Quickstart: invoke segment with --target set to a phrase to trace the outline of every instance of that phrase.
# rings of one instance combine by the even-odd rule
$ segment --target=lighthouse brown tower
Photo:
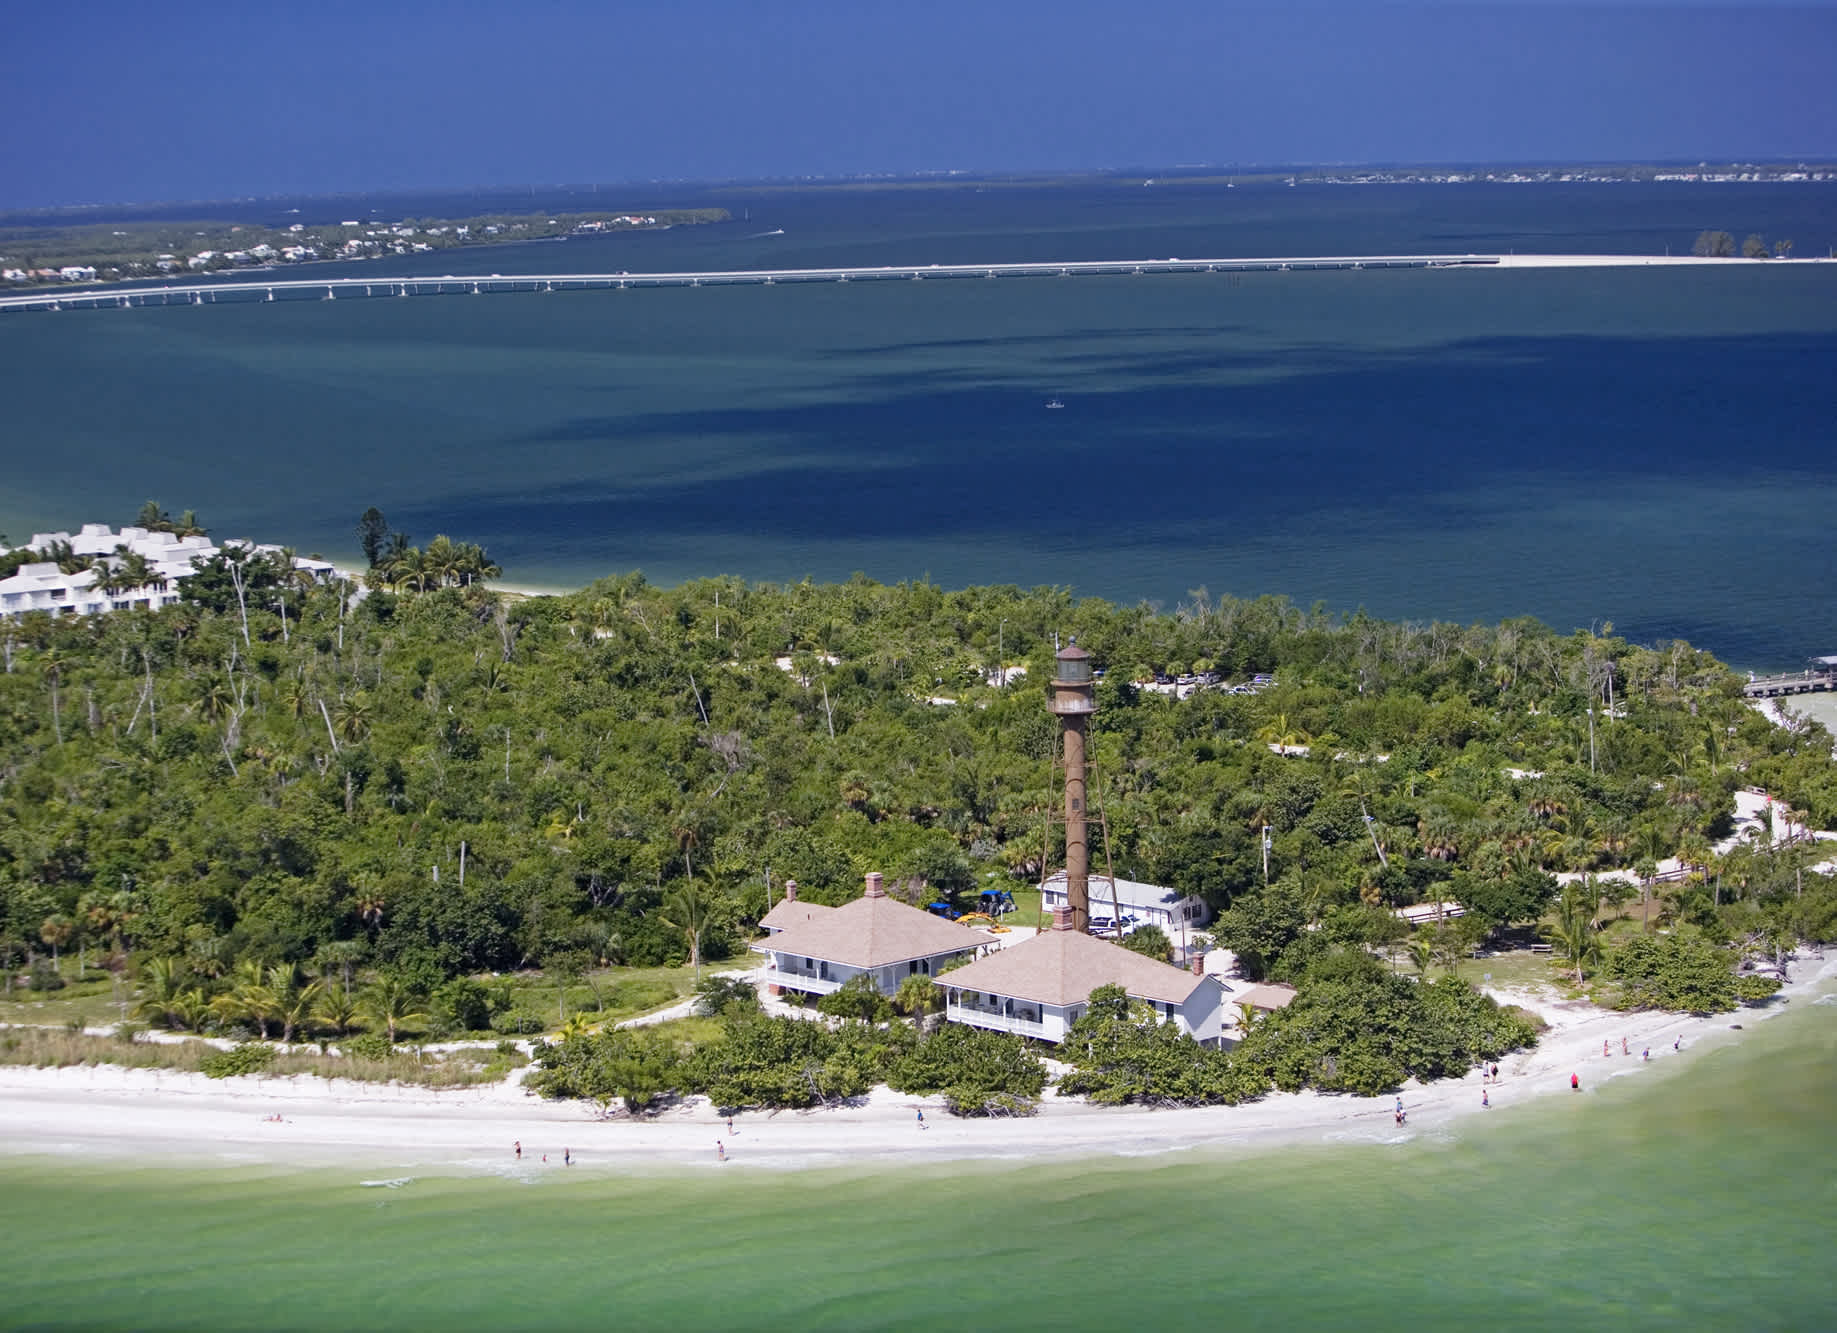
[[[1065,781],[1066,877],[1072,929],[1082,932],[1089,929],[1089,851],[1087,822],[1086,755],[1088,720],[1095,708],[1091,655],[1073,640],[1056,654],[1056,666],[1048,707],[1060,720],[1063,737]]]

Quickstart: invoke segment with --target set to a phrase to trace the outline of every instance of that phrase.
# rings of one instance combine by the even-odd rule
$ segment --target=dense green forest
[[[1092,731],[1094,786],[1116,872],[1200,894],[1224,912],[1216,931],[1254,973],[1302,978],[1328,952],[1394,938],[1393,906],[1448,896],[1475,908],[1476,930],[1556,913],[1554,931],[1576,925],[1576,967],[1598,970],[1592,933],[1612,884],[1556,900],[1548,872],[1642,866],[1676,854],[1694,871],[1633,910],[1723,951],[1831,937],[1837,894],[1784,842],[1716,858],[1737,785],[1770,790],[1821,828],[1837,824],[1837,775],[1822,727],[1776,727],[1744,705],[1733,674],[1684,642],[1639,646],[1606,632],[1557,633],[1535,622],[1407,625],[1194,592],[1174,610],[1077,598],[1063,588],[698,581],[663,589],[626,574],[561,597],[518,598],[441,578],[376,579],[372,590],[302,584],[277,560],[231,570],[221,562],[185,583],[186,602],[169,610],[0,623],[0,935],[9,981],[33,954],[81,950],[135,976],[158,961],[167,991],[207,998],[276,966],[371,977],[399,990],[406,1015],[454,978],[538,967],[566,976],[602,964],[673,965],[741,952],[772,884],[794,877],[812,899],[843,902],[872,868],[913,901],[1033,878],[1049,859],[1053,723],[1043,705],[1056,637],[1075,635],[1105,669]],[[1134,683],[1186,671],[1275,678],[1253,694],[1210,688],[1180,700]],[[1027,672],[994,688],[996,657]],[[1619,961],[1661,971],[1675,959]]]

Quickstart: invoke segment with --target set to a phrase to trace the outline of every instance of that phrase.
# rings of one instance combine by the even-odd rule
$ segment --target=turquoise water
[[[1453,1131],[1392,1145],[1369,1144],[1024,1166],[944,1165],[932,1170],[778,1173],[727,1169],[621,1178],[580,1171],[532,1179],[418,1179],[397,1190],[360,1188],[357,1168],[288,1173],[108,1169],[11,1161],[3,1173],[11,1240],[0,1326],[53,1328],[899,1328],[940,1326],[1061,1329],[1238,1325],[1274,1328],[1827,1328],[1837,1294],[1828,1259],[1837,1210],[1827,1139],[1837,1094],[1837,1007],[1805,1002],[1688,1061],[1659,1063],[1586,1092],[1464,1118]]]
[[[12,534],[130,515],[147,496],[200,511],[215,528],[353,558],[355,515],[372,502],[419,540],[441,531],[486,544],[514,582],[565,587],[634,567],[663,582],[716,572],[778,580],[813,576],[1070,585],[1082,593],[1171,604],[1197,586],[1403,618],[1472,620],[1533,613],[1565,629],[1605,618],[1637,640],[1685,636],[1744,666],[1790,665],[1837,648],[1837,604],[1811,594],[1837,573],[1829,521],[1837,502],[1829,461],[1837,396],[1837,267],[1739,265],[1713,271],[1371,272],[713,288],[108,311],[0,318],[0,391],[8,401],[0,530]],[[395,268],[590,268],[1428,249],[1684,248],[1701,225],[1795,236],[1806,254],[1837,233],[1837,190],[1814,187],[1455,190],[1400,186],[1366,190],[756,193],[752,222],[598,241],[424,256]]]

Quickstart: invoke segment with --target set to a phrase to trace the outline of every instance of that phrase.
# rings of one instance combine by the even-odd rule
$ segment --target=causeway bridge
[[[1025,262],[712,271],[327,277],[305,277],[255,276],[131,286],[67,287],[0,295],[0,312],[79,310],[224,303],[623,289],[632,288],[1143,275],[1382,269],[1410,269],[1499,266],[1500,255],[1411,255],[1385,256],[1194,259],[1169,258],[1120,261]]]

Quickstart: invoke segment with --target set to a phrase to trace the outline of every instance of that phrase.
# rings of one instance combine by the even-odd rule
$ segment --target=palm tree
[[[211,1002],[211,1008],[221,1020],[228,1022],[254,1022],[261,1038],[266,1041],[268,1024],[276,1020],[278,1008],[277,998],[269,988],[261,961],[254,959],[244,959],[237,967],[233,975],[231,989],[215,997]]]
[[[459,569],[459,581],[468,586],[475,580],[482,581],[501,577],[503,571],[480,545],[468,543],[462,547]]]
[[[277,980],[285,983],[284,988],[276,984],[277,1014],[284,1028],[280,1040],[284,1043],[290,1043],[296,1030],[317,1012],[317,1007],[324,990],[322,982],[316,979],[301,985],[295,968],[291,964],[282,969],[271,969],[271,973],[281,973]]]
[[[894,1007],[907,1016],[918,1018],[937,1012],[944,1007],[944,994],[931,977],[923,974],[913,974],[903,980],[893,1000]]]
[[[1419,821],[1419,832],[1425,854],[1435,860],[1450,861],[1458,855],[1461,832],[1458,822],[1443,808],[1431,806]]]
[[[347,988],[331,987],[322,987],[315,1000],[314,1016],[341,1037],[347,1034],[353,1023],[360,1016],[363,1007]]]
[[[352,694],[341,698],[337,707],[333,712],[334,726],[341,739],[353,743],[361,741],[369,732],[371,724],[371,703],[366,691],[358,690]]]
[[[1274,719],[1258,730],[1256,739],[1278,749],[1282,754],[1308,745],[1312,739],[1307,732],[1291,721],[1286,713],[1278,713]]]
[[[142,967],[142,994],[135,1011],[138,1016],[171,1026],[190,1026],[176,1020],[190,970],[182,958],[170,956],[150,958]]]
[[[444,587],[448,582],[459,583],[463,564],[461,550],[447,535],[439,534],[422,551],[423,561],[428,575],[437,587]]]
[[[686,881],[664,897],[659,918],[667,925],[682,932],[690,952],[690,960],[699,982],[701,961],[700,950],[701,936],[706,926],[706,904],[692,881]]]
[[[363,1013],[385,1026],[389,1040],[393,1045],[400,1025],[424,1022],[427,1014],[416,1007],[418,1000],[414,993],[397,977],[386,974],[372,983],[363,996]]]
[[[1634,872],[1639,881],[1642,912],[1642,929],[1649,932],[1650,928],[1649,907],[1652,886],[1657,876],[1657,863],[1651,856],[1641,856],[1635,864]]]
[[[1578,885],[1572,884],[1566,890],[1560,903],[1557,922],[1543,928],[1549,940],[1561,950],[1563,957],[1575,968],[1575,982],[1579,987],[1583,982],[1583,970],[1588,964],[1598,961],[1600,954],[1598,933],[1594,925],[1595,903],[1590,892],[1581,890]]]
[[[54,914],[46,917],[41,924],[39,933],[41,941],[51,948],[53,955],[53,967],[57,969],[60,948],[68,944],[76,933],[76,924],[63,914]]]
[[[386,907],[386,900],[380,892],[370,890],[361,894],[356,903],[357,912],[373,936],[380,927]]]

